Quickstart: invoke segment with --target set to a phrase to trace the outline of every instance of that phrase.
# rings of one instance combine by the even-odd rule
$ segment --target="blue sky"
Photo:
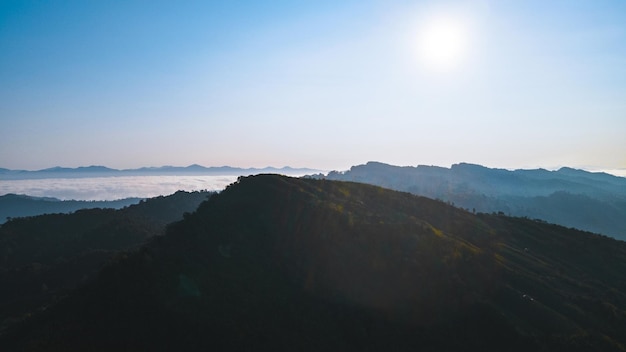
[[[168,165],[292,166],[342,170],[372,159],[398,165],[448,165],[459,162],[479,163],[490,167],[523,168],[571,166],[596,170],[626,169],[626,2],[622,1],[348,1],[4,1],[0,1],[0,168],[37,169],[55,166],[105,165],[116,168]],[[425,25],[442,18],[461,25],[463,47],[454,67],[438,70],[422,62],[418,54]]]

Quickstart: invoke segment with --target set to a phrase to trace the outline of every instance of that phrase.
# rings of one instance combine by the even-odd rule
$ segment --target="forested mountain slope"
[[[0,328],[5,327],[36,309],[45,307],[88,279],[119,251],[126,250],[140,245],[155,235],[163,234],[166,224],[182,219],[184,212],[193,212],[201,202],[207,199],[211,193],[205,192],[178,192],[172,195],[152,198],[119,210],[109,209],[85,209],[69,214],[52,214],[13,219],[0,227]]]
[[[57,304],[8,331],[0,340],[0,347],[36,351],[65,350],[238,351],[242,350],[377,351],[625,351],[626,333],[626,243],[609,238],[521,218],[482,214],[476,215],[438,201],[364,184],[263,175],[243,178],[203,204],[183,220],[169,226],[166,236],[155,237],[147,246],[124,255],[105,268],[95,280]]]
[[[612,236],[626,241],[626,178],[614,176],[604,173],[595,173],[567,168],[551,171],[541,169],[508,171],[503,169],[492,169],[477,165],[463,163],[453,165],[449,168],[431,166],[403,167],[389,165],[376,162],[370,162],[364,165],[355,166],[345,172],[331,172],[326,176],[320,174],[313,177],[335,180],[362,182],[442,200],[474,212],[502,212],[509,215],[530,217],[584,230]]]
[[[10,194],[0,196],[0,225],[11,218],[20,217],[33,216],[45,214],[58,213],[70,213],[81,209],[108,208],[118,209],[138,203],[142,199],[138,198],[129,198],[112,201],[90,201],[62,200],[46,197],[34,197],[26,195]]]

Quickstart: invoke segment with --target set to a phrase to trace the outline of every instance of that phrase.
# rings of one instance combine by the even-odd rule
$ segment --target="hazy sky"
[[[0,168],[37,169],[55,166],[105,165],[116,168],[147,166],[201,164],[207,166],[229,165],[242,167],[285,166],[340,170],[372,160],[399,165],[445,165],[465,161],[493,167],[520,168],[571,166],[592,169],[626,169],[626,1],[573,0],[553,1],[363,1],[13,1],[1,0],[0,5]]]

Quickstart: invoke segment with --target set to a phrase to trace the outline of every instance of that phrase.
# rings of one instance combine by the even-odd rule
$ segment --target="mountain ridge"
[[[104,208],[109,208],[118,209],[138,203],[143,199],[134,197],[108,201],[63,200],[52,197],[39,197],[21,194],[8,193],[10,194],[0,195],[0,224],[11,218],[23,217],[54,213],[70,213],[81,209]]]
[[[332,171],[325,176],[320,174],[309,177],[367,183],[446,201],[462,208],[476,212],[501,212],[517,216],[525,216],[563,225],[613,236],[622,239],[626,239],[626,178],[603,173],[595,173],[567,168],[551,171],[542,169],[530,170],[518,170],[492,169],[479,165],[464,163],[453,165],[449,168],[435,167],[421,165],[416,167],[406,166],[400,167],[377,162],[369,162],[363,165],[354,166],[344,172]]]
[[[139,200],[137,204],[127,205],[120,209],[102,208],[98,207],[78,210],[69,214],[52,214],[15,218],[0,226],[0,288],[0,334],[13,323],[38,310],[43,309],[93,277],[103,265],[120,252],[137,247],[146,242],[149,238],[163,234],[168,223],[182,219],[185,213],[194,211],[200,203],[213,194],[209,192],[188,192],[180,191],[170,195]]]
[[[239,175],[257,173],[285,173],[291,175],[301,175],[318,172],[321,170],[306,168],[294,168],[287,166],[280,168],[270,166],[262,168],[245,168],[226,166],[217,166],[207,167],[197,164],[193,164],[185,167],[177,166],[143,167],[131,169],[115,169],[100,165],[82,166],[74,168],[62,167],[59,166],[55,167],[37,170],[13,170],[0,168],[0,180],[38,179],[41,178],[67,178],[119,176],[182,175],[217,175],[221,176],[228,175]]]
[[[119,257],[102,271],[98,278],[69,297],[0,337],[0,345],[9,348],[28,346],[33,350],[79,350],[89,348],[100,350],[238,350],[309,351],[330,350],[545,351],[625,351],[626,339],[626,287],[622,276],[626,266],[626,242],[524,218],[472,213],[432,199],[355,182],[288,178],[275,175],[246,176],[200,205],[196,211],[168,227],[168,231],[137,251]]]

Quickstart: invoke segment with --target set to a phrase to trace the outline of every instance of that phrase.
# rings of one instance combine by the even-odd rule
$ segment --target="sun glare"
[[[445,72],[451,71],[457,68],[463,63],[467,56],[469,48],[469,39],[468,30],[462,21],[449,18],[435,18],[426,22],[418,29],[417,40],[417,54],[421,65],[426,69],[430,71]]]

